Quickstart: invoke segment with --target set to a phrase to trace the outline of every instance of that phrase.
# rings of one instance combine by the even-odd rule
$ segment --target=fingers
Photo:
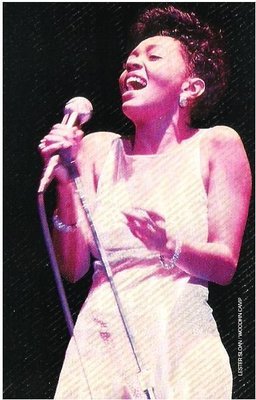
[[[59,124],[55,124],[51,129],[48,135],[45,136],[51,135],[62,136],[66,138],[67,139],[73,139],[82,135],[83,135],[83,131],[82,131],[76,127],[68,127],[67,125]]]
[[[79,145],[82,139],[84,134],[83,131],[75,129],[69,130],[57,127],[53,127],[53,128],[49,133],[49,134],[44,137],[43,141],[47,147],[53,144],[58,142],[63,143],[62,147],[69,147]]]
[[[165,222],[165,218],[153,211],[140,208],[137,207],[127,211],[124,211],[123,213],[127,219],[131,221],[136,219],[136,220],[141,222],[142,223],[150,224],[152,226],[156,224],[159,226],[163,226]]]
[[[147,221],[147,217],[141,213],[133,210],[134,211],[127,212],[123,212],[123,214],[126,218],[128,222],[141,223],[146,223]]]
[[[153,230],[154,228],[154,222],[148,218],[145,217],[132,214],[130,214],[123,212],[123,213],[127,220],[128,225],[132,228],[146,229]]]
[[[38,146],[43,157],[44,156],[49,156],[49,157],[55,153],[56,153],[61,149],[70,147],[70,146],[69,142],[68,142],[58,141],[60,142],[53,143],[49,145],[44,145],[46,144],[42,143]]]
[[[45,146],[49,146],[55,143],[69,143],[69,145],[72,145],[76,143],[73,139],[74,138],[70,138],[70,139],[65,136],[60,135],[56,134],[57,135],[51,134],[47,135],[46,135],[40,143],[43,143]]]
[[[161,221],[155,221],[150,218],[148,214],[145,210],[132,210],[132,212],[123,212],[127,222],[127,225],[133,234],[139,238],[141,238],[149,235],[149,236],[153,237],[154,236],[165,235],[165,230],[164,221],[160,220]]]
[[[146,211],[151,220],[155,222],[165,222],[165,218],[159,214],[153,211]]]
[[[166,246],[167,240],[164,218],[158,215],[157,213],[137,208],[128,211],[122,212],[126,219],[127,225],[133,235],[143,242],[148,249],[155,250],[159,251]]]
[[[43,158],[47,158],[47,159],[60,150],[59,149],[72,147],[74,150],[74,154],[77,153],[77,149],[79,144],[82,139],[83,135],[83,131],[74,127],[69,127],[63,124],[55,124],[50,131],[40,142],[38,149]],[[76,117],[73,115],[73,119]],[[72,117],[71,114],[70,118]]]

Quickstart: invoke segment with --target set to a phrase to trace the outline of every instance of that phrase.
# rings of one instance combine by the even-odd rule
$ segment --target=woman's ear
[[[183,96],[186,95],[187,100],[194,100],[199,97],[204,93],[205,89],[205,82],[201,78],[193,77],[195,78],[190,78],[183,83],[181,87],[181,93],[183,93]]]

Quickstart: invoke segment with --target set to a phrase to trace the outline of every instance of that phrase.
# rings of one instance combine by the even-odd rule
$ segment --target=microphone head
[[[78,113],[78,116],[80,125],[82,125],[90,119],[92,115],[93,111],[93,107],[90,101],[87,99],[83,97],[75,97],[68,101],[65,106],[64,111],[64,115],[68,114],[72,114],[74,112]]]

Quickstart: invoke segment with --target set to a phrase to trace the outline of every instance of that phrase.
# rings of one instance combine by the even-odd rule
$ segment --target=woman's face
[[[122,98],[122,105],[123,111],[131,120],[135,121],[141,118],[147,118],[160,116],[167,113],[173,113],[178,106],[178,101],[182,83],[186,80],[187,74],[187,67],[184,55],[184,51],[179,41],[167,36],[155,36],[142,41],[130,54],[126,63],[125,69],[121,75],[119,81]]]

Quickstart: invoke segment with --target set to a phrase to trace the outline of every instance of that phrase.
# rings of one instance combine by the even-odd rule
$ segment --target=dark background
[[[36,206],[36,194],[42,165],[37,150],[38,143],[53,124],[61,120],[63,106],[70,98],[80,95],[90,99],[94,107],[94,118],[87,124],[86,131],[108,130],[120,133],[131,131],[131,126],[121,113],[117,80],[125,52],[125,40],[128,26],[139,10],[148,4],[142,3],[3,3],[4,17],[4,398],[49,398],[53,396],[68,339],[67,333],[43,239]],[[227,124],[240,133],[253,168],[254,130],[254,3],[175,3],[185,10],[194,10],[205,20],[222,29],[226,38],[226,47],[230,60],[231,75],[229,89],[219,105],[202,125]],[[254,398],[254,272],[253,207],[251,207],[238,270],[232,284],[227,287],[210,285],[210,304],[213,308],[223,342],[230,356],[234,377],[234,399]],[[74,318],[87,294],[90,280],[90,275],[74,285],[65,283]],[[243,299],[243,377],[237,377],[237,310],[238,296]],[[48,213],[52,212],[54,191],[53,186],[46,195]]]

